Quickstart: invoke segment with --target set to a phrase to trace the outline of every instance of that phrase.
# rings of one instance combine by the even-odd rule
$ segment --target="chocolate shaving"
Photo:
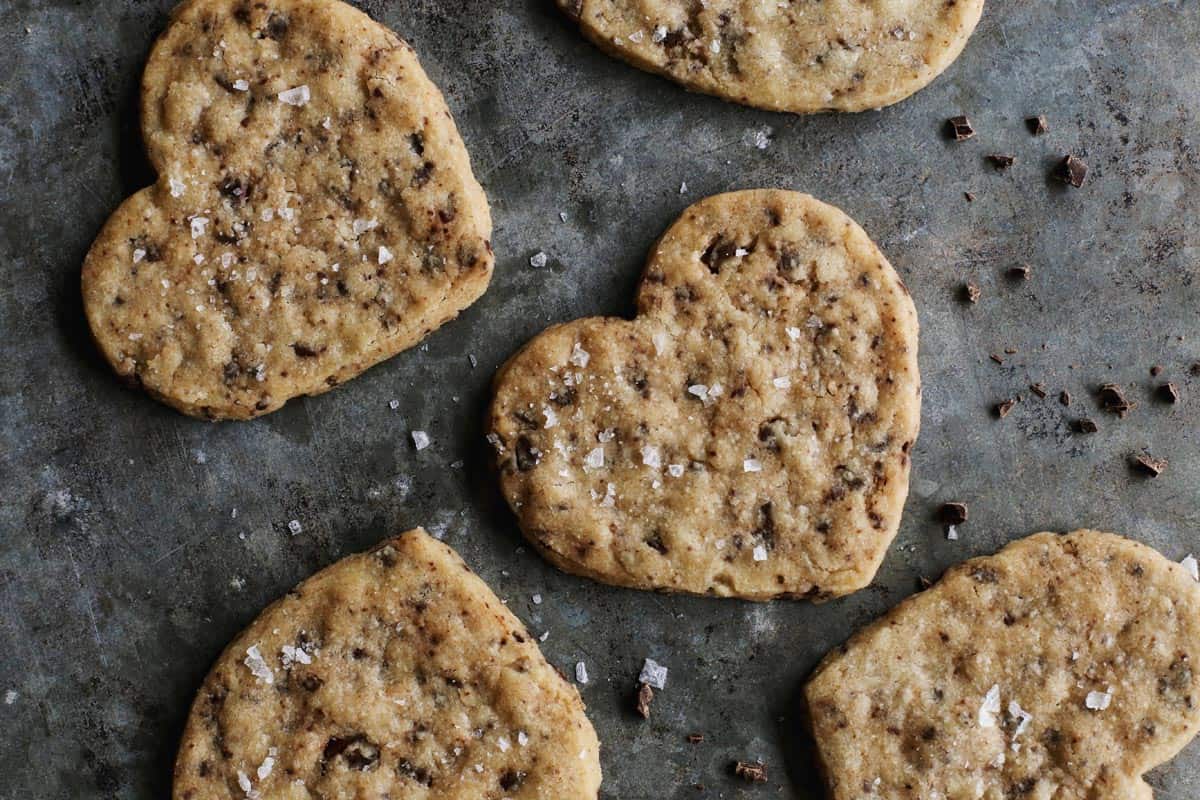
[[[968,507],[965,503],[957,502],[947,502],[941,507],[940,514],[943,523],[947,525],[960,525],[968,521]]]
[[[1157,477],[1167,468],[1168,463],[1167,459],[1161,458],[1156,458],[1148,454],[1140,454],[1133,457],[1131,461],[1131,466],[1149,477]]]
[[[1029,280],[1032,272],[1031,267],[1027,265],[1020,265],[1009,268],[1008,273],[1009,277],[1015,280]]]
[[[1031,133],[1036,136],[1043,135],[1047,133],[1049,129],[1045,115],[1037,115],[1026,119],[1026,123]]]
[[[1012,166],[1015,162],[1015,156],[1007,154],[990,154],[986,157],[997,170],[1005,170]]]
[[[1088,169],[1085,163],[1072,155],[1068,154],[1062,160],[1056,168],[1053,174],[1055,178],[1076,188],[1082,187],[1085,181]]]
[[[1159,397],[1165,402],[1173,404],[1178,403],[1182,397],[1176,384],[1171,381],[1160,386],[1157,392]]]
[[[745,781],[752,783],[761,783],[767,781],[766,769],[766,765],[760,762],[750,762],[736,761],[732,768],[735,776]]]
[[[1098,430],[1098,426],[1096,422],[1089,418],[1084,417],[1077,420],[1073,423],[1073,427],[1076,432],[1084,434],[1096,433]]]
[[[949,134],[955,141],[963,141],[974,136],[975,132],[968,118],[964,115],[958,115],[947,120],[947,126]]]
[[[1109,383],[1101,385],[1099,389],[1099,400],[1106,411],[1117,414],[1120,418],[1124,418],[1135,408],[1136,404],[1126,398],[1121,387],[1116,384]]]
[[[1037,382],[1030,385],[1031,392],[1040,398],[1046,398],[1048,393],[1044,383]]]
[[[1017,398],[1010,398],[997,404],[994,409],[996,415],[1001,419],[1006,418],[1019,401]]]

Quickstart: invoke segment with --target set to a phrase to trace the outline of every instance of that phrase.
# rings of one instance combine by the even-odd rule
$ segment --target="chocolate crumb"
[[[1096,422],[1089,418],[1084,417],[1077,420],[1073,423],[1073,427],[1076,432],[1084,434],[1096,433],[1098,430],[1098,426]]]
[[[1030,385],[1031,392],[1040,398],[1046,398],[1048,393],[1044,383],[1037,382]]]
[[[919,590],[922,591],[928,588],[933,585],[933,581],[927,577],[923,576],[918,576],[918,582]]]
[[[978,303],[982,293],[980,288],[977,284],[969,282],[962,287],[962,295],[965,300],[971,303]]]
[[[1012,166],[1015,162],[1015,156],[1007,154],[990,154],[986,157],[997,170],[1004,170]]]
[[[704,735],[700,733],[693,733],[687,735],[686,740],[691,744],[696,744],[703,743],[705,739]]]
[[[1068,390],[1064,390],[1060,392],[1059,398],[1059,402],[1065,407],[1069,407],[1072,401],[1072,397]]]
[[[1172,382],[1169,382],[1161,385],[1158,389],[1158,396],[1165,402],[1173,404],[1178,403],[1182,397],[1176,384]]]
[[[1149,371],[1152,377],[1157,377],[1163,373],[1164,369],[1163,365],[1156,364],[1152,365]]]
[[[994,411],[998,418],[1002,419],[1009,415],[1009,414],[1018,402],[1018,399],[1014,398],[1010,398],[999,403],[995,406]]]
[[[1003,357],[997,354],[993,353],[989,354],[989,358],[996,363],[1003,365],[1004,361]]]
[[[1200,362],[1196,362],[1191,365],[1190,370],[1190,374],[1194,376],[1200,376]]]
[[[1048,123],[1045,115],[1037,115],[1026,119],[1026,123],[1031,133],[1036,136],[1043,135],[1048,132]]]
[[[1126,398],[1120,385],[1109,383],[1101,385],[1099,389],[1099,399],[1105,410],[1116,414],[1122,419],[1137,405]]]
[[[1055,178],[1076,188],[1082,187],[1085,181],[1088,169],[1085,163],[1072,155],[1068,154],[1062,160],[1056,168],[1054,174]]]
[[[1135,469],[1145,474],[1149,477],[1157,477],[1168,467],[1168,462],[1166,459],[1156,458],[1148,454],[1140,454],[1133,457],[1131,461],[1131,466]]]
[[[637,693],[635,711],[644,719],[649,719],[650,713],[650,706],[654,697],[654,693],[652,687],[645,683],[641,683]]]
[[[964,196],[967,202],[973,202],[975,199],[975,195],[971,192],[964,192]]]
[[[948,119],[947,124],[949,135],[956,141],[963,141],[972,137],[975,135],[975,131],[966,115],[960,115]]]
[[[1029,280],[1032,272],[1031,267],[1027,265],[1019,265],[1010,268],[1008,272],[1009,277],[1015,280]]]
[[[968,508],[967,504],[960,502],[946,502],[941,508],[940,515],[944,524],[949,525],[960,525],[968,521]]]
[[[750,762],[736,761],[733,767],[734,775],[750,783],[761,783],[767,781],[766,769],[766,765],[760,762]]]

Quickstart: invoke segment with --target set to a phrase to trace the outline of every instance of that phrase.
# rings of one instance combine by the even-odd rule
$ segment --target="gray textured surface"
[[[803,677],[825,651],[954,562],[1035,530],[1095,526],[1129,534],[1176,559],[1200,548],[1200,381],[1186,371],[1200,356],[1200,9],[1195,2],[994,1],[961,60],[927,90],[881,113],[800,118],[764,113],[693,95],[598,54],[559,19],[549,0],[370,0],[361,4],[410,39],[452,106],[495,210],[498,263],[492,290],[456,323],[344,387],[253,423],[214,425],[191,421],[118,384],[89,343],[77,286],[81,260],[98,227],[124,196],[149,181],[135,122],[136,86],[151,40],[162,29],[171,0],[6,0],[0,4],[0,320],[6,354],[0,377],[0,797],[29,799],[166,797],[176,740],[195,688],[220,649],[261,607],[315,570],[392,532],[421,523],[453,544],[534,631],[550,631],[543,650],[562,669],[586,660],[593,681],[581,690],[604,742],[605,798],[816,797],[793,703]],[[610,589],[557,573],[525,548],[488,475],[480,425],[492,371],[521,343],[549,323],[597,313],[628,314],[645,249],[690,201],[720,190],[759,186],[797,187],[845,209],[876,239],[911,286],[921,317],[925,403],[912,492],[901,533],[873,588],[834,603],[757,605]],[[1160,799],[1200,797],[1200,744],[1153,774]],[[648,724],[631,715],[630,691],[644,655],[672,667]],[[1125,383],[1141,405],[1124,421],[1097,411],[1091,389],[1104,380]],[[930,515],[946,499],[969,501],[972,515],[959,542],[947,542]],[[1093,168],[1083,190],[1048,182],[1048,167],[1069,149]],[[770,784],[747,787],[726,775],[731,759],[760,756],[769,763]],[[1180,407],[1154,402],[1148,368],[1160,362],[1185,391]],[[1172,462],[1153,482],[1129,472],[1126,456],[1144,447]],[[980,134],[958,145],[939,135],[945,117],[969,113]],[[1071,410],[1029,395],[1031,380],[1075,394]],[[1099,435],[1071,435],[1066,422],[1084,411],[1100,421]],[[990,405],[1018,392],[1027,399],[1003,422],[989,416]],[[1039,111],[1050,117],[1051,134],[1032,138],[1021,119]],[[971,278],[984,289],[978,306],[959,302],[956,287]],[[1018,156],[1008,173],[993,172],[983,155],[999,151]],[[1007,282],[1004,270],[1022,260],[1034,266],[1029,283]],[[407,437],[413,427],[430,431],[435,445],[416,454]],[[745,132],[772,127],[766,150],[743,145]],[[527,257],[543,248],[551,268],[531,270]],[[1001,367],[987,356],[1017,347]],[[683,742],[691,731],[708,734],[702,745]]]

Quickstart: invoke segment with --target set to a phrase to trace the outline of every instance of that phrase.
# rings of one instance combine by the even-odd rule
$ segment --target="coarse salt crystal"
[[[299,520],[294,519],[288,522],[288,528],[292,535],[297,535],[303,531],[302,525]]]
[[[538,251],[529,258],[530,267],[539,268],[545,267],[548,262],[548,257],[546,253],[541,251]]]
[[[548,405],[543,405],[543,414],[545,421],[544,428],[549,429],[555,427],[558,422],[558,416],[552,407]]]
[[[613,507],[615,504],[616,491],[613,483],[607,483],[606,488],[606,492],[600,503],[601,507]]]
[[[664,41],[669,31],[665,25],[659,25],[654,28],[652,35],[652,41],[656,43],[660,43]]]
[[[659,330],[652,335],[652,341],[657,355],[661,357],[668,352],[670,338],[668,334]]]
[[[665,688],[665,683],[667,679],[669,671],[667,667],[659,664],[651,658],[645,658],[639,677],[639,682],[646,684],[655,689],[661,690]]]
[[[800,328],[796,327],[789,327],[784,328],[787,335],[791,340],[795,341],[800,338],[801,332]]]
[[[642,42],[644,38],[644,31],[638,30],[629,35],[629,39],[631,42],[638,43]]]
[[[243,92],[248,91],[250,84],[246,79],[238,79],[232,84],[235,90]]]
[[[686,181],[680,183],[679,194],[682,195],[688,191],[688,187]]]
[[[304,649],[290,645],[284,645],[281,649],[281,661],[285,667],[289,667],[295,663],[303,664],[307,665],[312,663],[312,658]]]
[[[374,229],[379,225],[378,220],[374,219],[369,220],[355,219],[352,223],[352,228],[355,235],[357,236]]]
[[[391,399],[388,404],[391,410],[397,410],[400,404],[397,399]]]
[[[956,525],[947,525],[946,536],[947,540],[954,541],[959,540],[959,534]]]
[[[590,681],[585,663],[581,661],[576,664],[575,670],[577,683],[586,684]]]
[[[168,182],[171,196],[177,198],[182,197],[186,190],[186,184],[174,178],[170,178]]]
[[[716,54],[720,52],[721,48],[721,44],[719,40],[715,39],[710,43],[710,49],[712,53]]]
[[[1026,711],[1015,701],[1010,701],[1008,708],[1008,714],[1018,720],[1017,726],[1013,733],[1013,738],[1020,736],[1027,730],[1032,720],[1032,715]]]
[[[425,449],[430,446],[431,440],[429,436],[426,432],[419,430],[413,430],[411,436],[416,450],[420,451]]]
[[[303,85],[283,91],[278,94],[278,98],[281,102],[298,107],[306,105],[311,98],[311,93],[308,85]]]
[[[394,256],[392,252],[385,246],[381,245],[378,250],[378,257],[377,255],[378,264],[383,265],[393,260]]]
[[[687,388],[688,393],[702,400],[706,400],[708,395],[708,386],[701,384],[694,384]]]
[[[759,544],[754,547],[752,555],[755,562],[760,562],[768,560],[768,552],[765,545]]]
[[[751,458],[743,460],[743,469],[745,473],[762,472],[762,465],[760,461],[756,459]]]
[[[226,252],[221,255],[221,261],[222,267],[228,269],[234,263],[235,255],[230,252]]]
[[[243,662],[257,679],[269,685],[273,684],[274,680],[273,672],[264,659],[259,649],[258,645],[252,645],[246,651],[246,657]]]
[[[256,774],[259,781],[265,780],[272,773],[275,762],[275,756],[277,752],[275,748],[270,748],[267,755],[264,759],[261,765],[257,769]]]
[[[207,226],[211,219],[201,216],[192,217],[190,221],[191,234],[193,239],[201,237],[205,232]]]
[[[572,349],[569,359],[571,364],[581,368],[586,368],[590,361],[590,354],[584,350],[579,342],[575,342]]]
[[[517,735],[517,741],[519,745],[523,747],[528,744],[529,739],[527,735],[524,731],[519,731]]]
[[[290,222],[295,219],[295,210],[287,207],[282,207],[277,210],[278,215],[283,219]]]
[[[585,456],[584,462],[585,468],[598,469],[603,468],[605,461],[605,455],[603,447],[596,447]]]
[[[611,441],[615,438],[615,430],[610,428],[599,432],[597,435],[597,441],[604,443]]]
[[[773,378],[773,385],[779,389],[785,389],[790,388],[791,384],[790,376],[785,376]]]
[[[671,476],[676,478],[681,477],[684,473],[684,466],[681,464],[672,464],[668,466],[668,472]]]
[[[508,739],[504,737],[498,737],[497,744],[501,752],[507,752],[510,748],[510,743]]]
[[[998,684],[994,684],[987,693],[978,711],[978,722],[980,727],[991,728],[996,726],[996,716],[1001,710],[1000,688]]]
[[[274,217],[275,211],[271,208],[265,208],[261,213],[260,217],[263,222],[270,222]]]
[[[193,256],[193,261],[198,265],[202,265],[206,260],[204,254],[197,254]]]
[[[650,445],[644,445],[642,448],[642,456],[643,464],[654,469],[659,469],[661,466],[661,452],[658,447]]]
[[[134,250],[132,255],[134,264],[140,263],[144,259],[146,255],[146,250],[138,248]]]
[[[532,595],[532,601],[535,605],[539,605],[543,603],[543,599],[542,594],[536,593]]]

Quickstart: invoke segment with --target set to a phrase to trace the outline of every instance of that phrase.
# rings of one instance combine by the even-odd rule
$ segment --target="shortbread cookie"
[[[796,113],[876,109],[900,101],[930,83],[958,57],[981,16],[984,0],[804,0],[783,3],[775,0],[557,0],[561,8],[579,24],[584,34],[607,52],[642,69],[669,77],[687,88],[751,106]]]
[[[805,689],[806,700],[831,800],[889,799],[1080,800],[1148,800],[1153,794],[1140,775],[1174,756],[1200,729],[1200,586],[1184,569],[1147,547],[1111,534],[1082,530],[1066,535],[1041,533],[1008,546],[995,556],[971,560],[948,571],[938,584],[902,604],[826,658]]]
[[[110,218],[86,258],[83,274],[85,309],[98,346],[118,373],[184,413],[210,418],[248,418],[275,410],[292,397],[325,391],[419,341],[475,300],[487,288],[493,264],[489,208],[445,102],[404,41],[351,6],[330,0],[189,0],[178,7],[150,57],[143,80],[143,136],[159,182],[129,198]]]
[[[370,552],[349,557],[310,578],[268,609],[224,651],[201,688],[187,723],[175,769],[174,800],[309,800],[313,798],[422,798],[426,800],[595,800],[600,783],[598,741],[576,690],[548,664],[523,626],[451,549],[417,529],[383,543]]]
[[[631,587],[765,599],[783,595],[822,598],[851,592],[869,583],[897,529],[908,485],[909,451],[918,432],[920,396],[916,313],[905,286],[867,235],[842,212],[803,194],[759,189],[709,197],[686,210],[653,248],[643,276],[635,321],[594,317],[551,328],[531,341],[499,372],[490,418],[490,439],[497,449],[502,489],[526,534],[553,563],[568,571]]]

